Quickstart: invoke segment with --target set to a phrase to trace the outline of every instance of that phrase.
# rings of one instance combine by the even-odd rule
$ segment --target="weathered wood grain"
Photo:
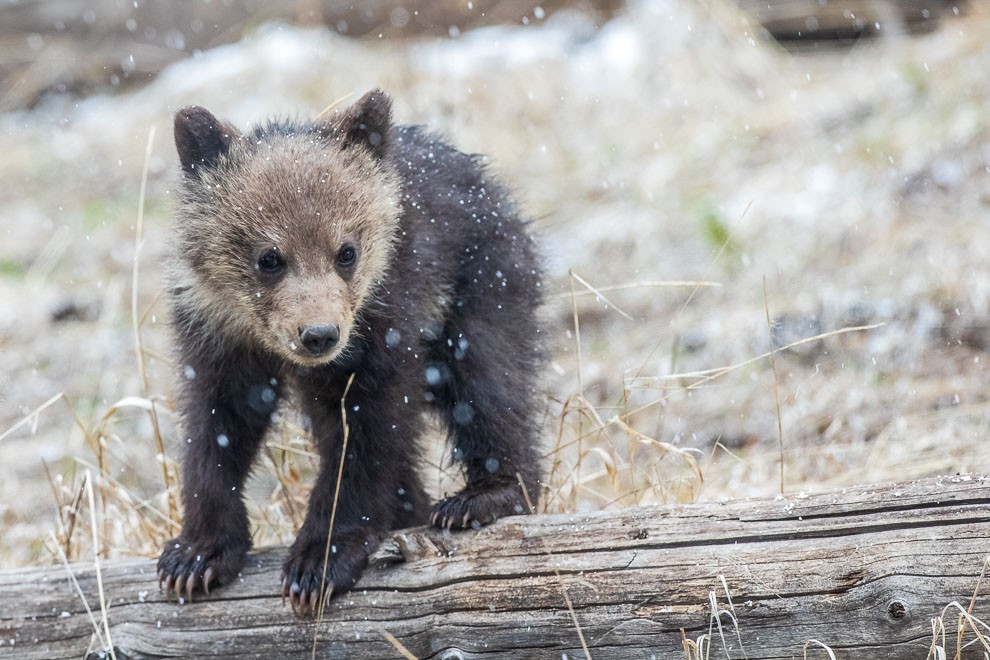
[[[781,498],[512,518],[476,532],[453,533],[416,529],[394,535],[354,591],[333,601],[321,625],[297,621],[277,596],[282,548],[253,553],[239,581],[191,603],[169,602],[158,592],[153,559],[114,561],[102,566],[112,642],[120,658],[228,656],[241,658],[310,657],[316,633],[318,658],[399,658],[384,629],[420,658],[527,657],[583,657],[581,644],[562,592],[565,588],[593,658],[684,658],[682,635],[695,640],[713,627],[710,593],[723,613],[731,608],[738,622],[738,634],[728,614],[721,614],[722,636],[715,628],[711,658],[801,658],[804,644],[812,638],[830,645],[838,658],[925,659],[932,641],[931,622],[953,600],[968,606],[990,546],[990,477],[949,477]],[[62,566],[0,572],[0,658],[79,658],[101,650],[92,622]],[[93,566],[72,566],[99,625],[100,612]],[[979,596],[973,614],[990,619],[990,599]],[[962,657],[983,657],[981,646],[967,648]],[[808,658],[827,658],[822,649],[809,648]],[[952,632],[956,617],[945,617]]]

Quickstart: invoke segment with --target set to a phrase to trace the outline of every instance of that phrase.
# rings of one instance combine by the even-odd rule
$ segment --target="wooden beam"
[[[240,580],[192,603],[169,602],[158,592],[153,559],[110,561],[101,565],[110,634],[118,658],[213,655],[242,658],[311,658],[315,634],[318,657],[383,658],[400,656],[389,635],[416,657],[583,657],[581,634],[593,658],[685,658],[684,642],[711,633],[711,658],[800,658],[809,639],[830,645],[837,658],[924,659],[932,644],[932,622],[952,600],[968,608],[990,547],[990,477],[956,476],[779,498],[509,518],[476,532],[447,533],[419,528],[391,536],[355,590],[333,600],[321,625],[299,621],[279,603],[279,574],[283,548],[266,549],[252,554]],[[79,563],[71,568],[93,612],[92,619],[60,565],[0,572],[0,658],[81,658],[102,650],[94,629],[103,630],[94,567]],[[958,611],[950,609],[945,618],[952,657]],[[990,599],[978,596],[973,615],[990,618]],[[818,645],[811,645],[807,658],[829,657]],[[960,657],[983,657],[979,642]],[[718,608],[721,633],[712,616],[713,603]]]

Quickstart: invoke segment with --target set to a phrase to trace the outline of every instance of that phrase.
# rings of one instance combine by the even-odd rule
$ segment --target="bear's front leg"
[[[303,404],[312,421],[314,438],[321,453],[321,468],[310,498],[306,519],[290,550],[283,568],[282,597],[300,617],[317,616],[321,603],[351,588],[366,567],[369,555],[376,549],[385,533],[400,526],[422,522],[425,518],[425,497],[416,475],[414,457],[420,417],[407,404],[408,399],[396,392],[362,392],[358,380],[346,400],[347,445],[344,450],[344,420],[341,415],[339,395],[325,395],[321,389],[303,390]],[[344,464],[342,474],[339,463],[343,457]]]
[[[349,590],[359,578],[367,564],[369,554],[377,548],[381,540],[381,533],[369,527],[345,529],[335,529],[328,548],[327,530],[314,527],[308,529],[304,526],[290,549],[288,557],[283,567],[282,594],[283,606],[287,599],[294,611],[299,617],[318,616],[320,601],[327,602],[332,596]]]
[[[187,440],[182,469],[184,517],[181,535],[165,543],[158,563],[159,588],[189,600],[195,590],[209,591],[210,585],[230,583],[236,577],[251,546],[247,515],[242,496],[243,486],[255,455],[276,408],[280,388],[273,365],[247,354],[206,354],[191,352],[184,356],[186,380],[181,407]]]

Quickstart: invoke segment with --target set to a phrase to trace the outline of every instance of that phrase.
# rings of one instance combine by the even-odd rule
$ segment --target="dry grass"
[[[547,385],[548,479],[539,508],[550,512],[807,490],[965,471],[986,471],[990,458],[985,437],[990,422],[984,371],[990,315],[990,244],[979,228],[990,206],[985,187],[990,19],[985,8],[924,38],[862,44],[848,51],[792,56],[757,40],[740,14],[718,2],[684,12],[690,36],[654,19],[649,8],[586,36],[599,50],[572,57],[576,44],[554,52],[499,32],[501,58],[472,60],[477,43],[381,47],[295,35],[350,61],[360,61],[399,98],[402,118],[443,126],[468,150],[495,152],[495,163],[537,215],[551,267],[549,323],[558,344]],[[212,77],[172,92],[184,69],[141,92],[102,101],[123,128],[82,113],[49,145],[47,119],[3,135],[2,181],[27,180],[24,190],[5,190],[11,226],[0,254],[0,302],[2,318],[23,318],[23,325],[1,325],[0,388],[1,464],[20,467],[26,454],[44,458],[4,482],[23,480],[23,494],[5,490],[0,515],[11,531],[0,543],[0,561],[8,565],[154,554],[179,528],[175,417],[158,268],[167,223],[168,147],[145,138],[172,106],[200,99],[243,118],[282,108],[260,107],[256,90],[221,72],[235,65],[218,53]],[[267,442],[248,495],[256,545],[289,543],[302,521],[316,459],[309,440],[287,413]],[[283,42],[264,34],[239,46],[236,62],[253,72],[272,98],[287,98],[316,112],[341,92],[367,88],[370,82],[338,67],[317,77],[288,81],[265,54]],[[933,622],[932,658],[958,657],[965,643],[984,644],[985,625],[954,603]],[[712,594],[713,631],[697,640],[684,640],[687,658],[709,658],[720,634],[731,637],[731,598]],[[98,320],[54,325],[45,306],[65,296],[100,306]],[[427,483],[438,495],[457,482],[435,437],[423,468]],[[63,219],[47,232],[25,230],[49,212]],[[808,640],[804,653],[831,653],[821,641]],[[39,201],[57,189],[58,213]],[[64,336],[66,346],[43,344],[38,336]]]

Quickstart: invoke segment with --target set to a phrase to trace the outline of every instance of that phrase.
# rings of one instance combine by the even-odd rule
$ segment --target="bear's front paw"
[[[159,589],[164,591],[167,598],[173,591],[180,600],[184,595],[187,601],[191,601],[193,591],[201,590],[208,594],[210,586],[214,583],[220,585],[228,583],[235,578],[243,565],[248,548],[244,543],[232,541],[195,542],[181,536],[165,543],[158,562],[158,577]]]
[[[301,618],[318,615],[321,596],[324,604],[333,596],[349,590],[358,579],[367,563],[368,556],[378,546],[378,539],[373,533],[359,531],[350,533],[334,533],[328,555],[326,535],[312,535],[301,532],[291,548],[283,568],[282,589],[283,607],[287,598],[295,614]]]
[[[501,517],[531,513],[522,490],[517,480],[508,477],[494,476],[470,484],[457,494],[440,500],[432,508],[430,519],[432,525],[445,529],[458,528],[477,528],[490,523]]]

